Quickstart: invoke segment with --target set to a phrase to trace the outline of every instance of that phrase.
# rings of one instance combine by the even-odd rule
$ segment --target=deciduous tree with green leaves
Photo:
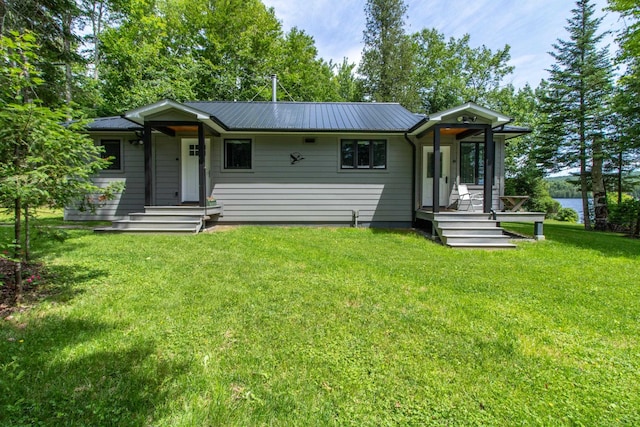
[[[62,125],[70,113],[67,109],[52,109],[43,106],[36,96],[38,87],[45,83],[34,63],[38,60],[36,39],[33,34],[12,32],[9,36],[0,39],[0,206],[14,212],[14,222],[13,257],[16,262],[15,280],[18,287],[18,297],[21,293],[22,279],[22,263],[27,260],[29,249],[28,226],[23,228],[23,218],[28,218],[30,209],[46,205],[53,207],[63,207],[79,201],[89,208],[94,205],[113,196],[118,187],[99,188],[91,182],[91,177],[110,163],[102,157],[102,152],[89,137],[80,132],[81,123]]]
[[[494,52],[485,46],[474,48],[470,46],[470,35],[464,35],[461,39],[451,38],[447,41],[444,35],[435,29],[424,29],[412,36],[415,49],[414,54],[415,71],[414,75],[415,85],[418,89],[422,111],[427,113],[444,110],[467,101],[473,101],[491,107],[495,107],[495,99],[499,94],[504,77],[513,72],[513,67],[508,65],[510,57],[508,45]]]

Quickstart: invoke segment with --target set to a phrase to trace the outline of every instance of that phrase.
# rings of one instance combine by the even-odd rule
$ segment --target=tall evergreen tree
[[[624,65],[625,72],[618,82],[618,88],[615,99],[615,107],[616,113],[619,118],[619,157],[618,168],[620,172],[618,179],[618,188],[622,188],[622,171],[625,166],[628,171],[638,166],[640,158],[640,4],[635,0],[609,0],[610,10],[620,14],[625,23],[625,27],[616,35],[620,46],[617,62]],[[640,211],[639,209],[635,230],[635,235],[640,237]]]
[[[398,102],[410,109],[414,109],[419,105],[417,94],[412,85],[413,63],[413,44],[404,31],[404,21],[407,8],[402,0],[368,0],[365,7],[366,21],[366,28],[364,32],[364,46],[359,71],[364,78],[363,83],[365,94],[369,96],[372,101],[383,102]]]
[[[542,99],[542,109],[547,118],[543,128],[543,139],[546,144],[546,162],[558,168],[571,167],[579,167],[586,229],[591,229],[588,205],[589,182],[593,193],[595,217],[595,229],[600,230],[606,229],[608,212],[603,174],[603,166],[607,151],[607,134],[609,127],[610,105],[613,88],[612,79],[612,67],[607,47],[598,48],[605,34],[597,32],[602,19],[594,17],[594,6],[591,0],[578,0],[566,27],[569,34],[569,40],[560,39],[553,45],[554,51],[549,53],[556,60],[549,71],[550,77]]]

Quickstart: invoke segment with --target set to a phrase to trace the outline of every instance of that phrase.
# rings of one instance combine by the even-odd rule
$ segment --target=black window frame
[[[123,145],[121,139],[101,139],[98,144],[99,146],[103,147],[103,151],[102,155],[104,159],[108,159],[111,163],[102,171],[113,172],[121,172],[124,170],[123,159]],[[114,146],[118,147],[116,149],[106,147],[112,147]]]
[[[464,184],[479,185],[483,185],[485,179],[484,162],[484,158],[486,151],[484,142],[477,142],[469,141],[460,143],[460,172],[459,170],[460,178],[460,183]],[[466,146],[473,146],[473,164],[471,165],[473,168],[473,180],[468,180],[466,175],[463,170],[466,166],[464,158],[465,153],[463,147]]]
[[[225,170],[232,170],[245,171],[252,170],[253,166],[253,141],[248,138],[228,138],[230,139],[225,139],[223,144],[224,148],[223,158]],[[235,166],[230,164],[230,160],[229,155],[231,155],[229,148],[231,143],[237,143],[248,144],[248,164],[242,164]],[[241,153],[241,155],[246,155],[247,153]]]
[[[385,139],[371,139],[364,138],[360,139],[342,139],[340,142],[340,170],[386,170],[388,162],[388,141]],[[383,148],[382,154],[384,155],[384,164],[380,165],[375,161],[381,152],[376,150],[376,146],[380,146],[381,143]],[[345,162],[348,154],[350,154],[351,160],[351,164]],[[367,145],[366,151],[362,150],[362,146]],[[350,153],[346,152],[345,149],[350,149]]]

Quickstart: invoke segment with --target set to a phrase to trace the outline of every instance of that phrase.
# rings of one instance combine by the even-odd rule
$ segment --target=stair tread
[[[479,239],[510,239],[510,237],[503,234],[497,234],[493,235],[491,234],[445,234],[444,236],[449,239],[453,238],[454,239],[458,238],[461,239],[466,239],[470,238]]]
[[[119,220],[113,221],[114,223],[129,224],[141,224],[145,223],[164,224],[193,224],[198,223],[201,221],[200,219],[196,220],[153,220]]]
[[[447,243],[447,246],[456,247],[467,247],[471,248],[476,247],[482,248],[491,247],[516,248],[517,246],[510,243],[457,243]]]
[[[194,229],[182,229],[160,228],[124,228],[124,229],[109,227],[105,227],[103,228],[98,228],[94,229],[94,232],[114,232],[118,233],[137,232],[147,233],[148,232],[157,232],[164,233],[162,232],[175,233],[194,233],[197,231]]]

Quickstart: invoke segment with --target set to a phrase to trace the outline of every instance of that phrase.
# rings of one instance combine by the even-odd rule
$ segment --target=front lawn
[[[414,233],[359,229],[244,227],[192,236],[94,234],[86,230],[69,230],[70,239],[34,248],[49,269],[45,298],[31,303],[32,308],[0,322],[0,425],[274,425],[640,425],[640,242],[611,234],[586,233],[578,226],[545,224],[546,242],[521,242],[515,251],[452,250],[435,244]],[[527,233],[530,227],[512,226]]]

